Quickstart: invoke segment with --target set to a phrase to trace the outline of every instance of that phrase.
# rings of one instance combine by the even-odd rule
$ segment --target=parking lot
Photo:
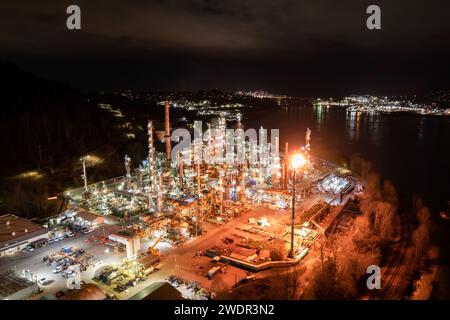
[[[6,272],[9,270],[13,270],[22,275],[34,280],[46,279],[39,284],[44,292],[34,298],[38,298],[43,295],[53,295],[57,292],[67,288],[67,278],[65,278],[63,272],[76,262],[81,263],[81,267],[86,269],[82,273],[82,280],[89,282],[92,277],[95,267],[105,263],[115,263],[119,262],[123,259],[124,255],[120,253],[111,254],[105,251],[105,247],[99,242],[91,242],[87,241],[90,237],[95,236],[101,237],[104,232],[112,232],[120,227],[116,225],[106,225],[88,234],[79,233],[71,237],[68,237],[56,242],[51,243],[46,246],[36,249],[30,252],[24,250],[15,254],[1,258],[0,268],[0,272]],[[50,257],[53,257],[53,262],[60,258],[61,271],[54,273],[55,265],[49,264]],[[62,253],[62,248],[72,248],[70,252]],[[80,249],[85,252],[80,255]]]

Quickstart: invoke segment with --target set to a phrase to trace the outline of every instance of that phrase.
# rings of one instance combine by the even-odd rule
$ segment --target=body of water
[[[401,200],[412,199],[413,194],[422,197],[426,204],[434,211],[443,210],[450,199],[450,117],[438,116],[426,116],[415,114],[399,113],[393,114],[352,112],[348,112],[340,108],[317,107],[305,102],[291,102],[290,105],[259,113],[254,118],[250,114],[245,122],[246,129],[250,127],[257,129],[262,125],[266,128],[280,129],[280,149],[284,150],[284,141],[290,142],[290,148],[297,148],[305,143],[305,132],[308,127],[312,130],[311,137],[311,149],[313,154],[346,166],[352,155],[359,154],[365,159],[371,162],[375,170],[385,179],[390,179],[398,189]]]

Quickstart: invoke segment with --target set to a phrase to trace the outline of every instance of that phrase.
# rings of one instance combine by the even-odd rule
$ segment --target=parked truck
[[[208,271],[207,276],[210,281],[217,273],[221,273],[221,267],[217,266],[212,268]]]

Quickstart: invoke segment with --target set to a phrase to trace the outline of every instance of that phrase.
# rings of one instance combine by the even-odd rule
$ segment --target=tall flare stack
[[[167,170],[170,170],[171,160],[171,145],[170,128],[170,124],[169,107],[169,103],[166,99],[165,106],[165,134],[166,154],[166,164]]]

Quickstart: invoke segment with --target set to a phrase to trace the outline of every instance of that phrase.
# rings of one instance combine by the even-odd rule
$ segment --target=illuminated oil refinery
[[[166,314],[170,319],[250,315],[289,317],[293,312],[272,300],[420,300],[449,299],[450,182],[450,63],[449,20],[450,0],[410,5],[396,0],[367,5],[348,0],[332,7],[324,1],[258,1],[256,6],[243,1],[109,1],[107,5],[86,1],[64,5],[59,1],[29,2],[10,1],[0,13],[4,33],[0,33],[2,92],[0,190],[0,300],[176,300],[172,303],[141,304],[146,313]],[[217,300],[194,304],[179,300]],[[128,317],[130,308],[119,308]],[[108,308],[98,308],[102,317]],[[303,313],[303,305],[293,310]]]
[[[161,132],[155,132],[154,121],[147,121],[148,155],[138,167],[132,168],[133,160],[124,154],[123,175],[109,180],[89,184],[89,172],[96,169],[86,164],[98,160],[92,154],[80,158],[84,186],[64,192],[65,208],[61,214],[47,222],[49,241],[57,241],[75,234],[84,234],[80,239],[74,236],[73,245],[64,244],[61,252],[48,252],[46,261],[53,266],[52,272],[70,278],[80,266],[88,276],[83,277],[122,299],[128,299],[142,287],[158,279],[185,285],[184,296],[193,299],[210,298],[223,292],[224,288],[215,288],[211,279],[220,277],[229,290],[239,281],[273,268],[294,266],[301,262],[323,237],[325,230],[335,218],[338,211],[361,186],[349,171],[311,155],[311,130],[307,127],[303,146],[292,148],[285,141],[283,152],[279,152],[280,138],[278,129],[244,129],[241,114],[236,114],[234,128],[227,128],[226,116],[222,115],[207,123],[205,132],[201,121],[195,121],[191,131],[181,128],[172,131],[170,124],[170,104],[167,100],[164,105],[164,136],[165,152],[158,152],[155,147],[155,139]],[[90,246],[106,248],[93,254],[78,253],[83,244],[81,239]],[[82,258],[72,259],[71,254],[79,254]],[[196,289],[191,291],[193,282]]]
[[[138,168],[131,168],[131,159],[125,155],[123,177],[92,184],[87,187],[69,191],[65,194],[69,199],[69,210],[86,210],[103,216],[112,215],[123,218],[138,217],[138,222],[133,228],[152,230],[145,233],[134,232],[125,240],[116,234],[108,236],[110,240],[120,241],[126,246],[127,258],[136,258],[140,256],[141,245],[136,245],[142,235],[169,247],[176,247],[212,228],[219,229],[235,218],[235,223],[250,213],[245,220],[246,228],[240,228],[239,232],[256,234],[260,241],[271,241],[276,238],[283,240],[290,249],[290,255],[285,259],[300,259],[305,256],[314,240],[321,235],[323,229],[318,223],[333,205],[342,204],[359,183],[350,174],[324,161],[311,157],[311,129],[306,130],[304,147],[290,151],[286,141],[283,154],[279,153],[279,130],[270,130],[271,141],[268,143],[268,130],[263,128],[244,131],[239,114],[235,129],[227,129],[226,118],[220,117],[207,124],[207,129],[204,133],[200,120],[195,122],[193,128],[194,138],[191,142],[189,131],[178,129],[171,133],[169,110],[170,103],[165,101],[165,124],[164,129],[165,153],[156,151],[154,144],[154,126],[152,121],[148,121],[148,156]],[[258,268],[258,264],[249,266],[253,261],[269,262],[270,258],[252,254],[247,255],[227,254],[221,259],[236,259],[235,263],[246,268]],[[292,216],[287,215],[275,223],[270,215],[277,211],[281,212],[292,209]],[[221,256],[219,248],[209,255]],[[254,211],[268,213],[258,218]],[[302,214],[294,215],[293,205],[299,212],[303,210]],[[300,164],[294,161],[299,157],[305,161]],[[172,149],[171,141],[180,142]],[[321,193],[320,198],[311,195]],[[286,217],[286,225],[281,222]],[[307,210],[310,205],[314,210]]]

